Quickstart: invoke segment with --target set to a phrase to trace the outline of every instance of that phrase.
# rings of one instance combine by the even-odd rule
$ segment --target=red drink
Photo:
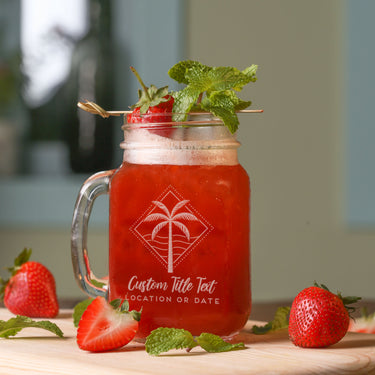
[[[187,329],[194,335],[206,332],[224,336],[233,335],[244,326],[250,314],[251,307],[249,233],[249,212],[250,192],[248,175],[238,162],[237,155],[238,141],[220,121],[210,118],[196,121],[168,124],[162,128],[154,124],[129,124],[124,126],[124,141],[121,145],[124,151],[123,164],[115,171],[105,171],[91,176],[83,185],[77,199],[72,226],[72,258],[75,276],[83,290],[90,296],[105,296],[109,301],[119,298],[128,300],[132,309],[143,310],[137,337],[142,340],[154,329],[161,326]],[[101,194],[109,194],[110,207],[109,218],[109,278],[107,287],[98,287],[94,280],[98,280],[90,269],[87,246],[88,221],[94,200]]]
[[[229,165],[195,165],[135,164],[124,162],[111,179],[110,188],[109,301],[118,298],[128,298],[131,309],[143,310],[138,337],[144,339],[155,327],[164,326],[187,329],[195,336],[205,331],[227,337],[243,328],[249,316],[251,307],[249,237],[249,180],[245,171],[239,164]]]

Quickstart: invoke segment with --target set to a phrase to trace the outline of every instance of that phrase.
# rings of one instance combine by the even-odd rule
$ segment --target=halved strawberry
[[[128,301],[113,300],[110,304],[102,297],[96,297],[87,308],[80,319],[77,332],[77,345],[83,350],[98,352],[107,351],[119,348],[130,342],[134,337],[137,331],[140,318],[140,312],[134,311],[129,311],[129,306]]]

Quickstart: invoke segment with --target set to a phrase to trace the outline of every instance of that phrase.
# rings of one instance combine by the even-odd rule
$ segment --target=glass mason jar
[[[161,326],[187,329],[194,335],[207,332],[226,337],[233,335],[245,325],[251,311],[250,265],[250,226],[249,219],[250,192],[248,175],[238,161],[237,150],[240,145],[235,136],[218,120],[209,115],[181,122],[130,124],[123,125],[124,141],[120,144],[124,151],[123,162],[118,169],[95,174],[84,183],[78,197],[72,222],[72,258],[75,275],[80,286],[90,296],[105,296],[109,301],[119,298],[128,300],[131,309],[142,310],[142,314],[137,338],[143,339],[154,329]],[[104,193],[109,194],[109,265],[108,286],[98,287],[89,265],[87,246],[88,221],[93,203],[96,197]]]

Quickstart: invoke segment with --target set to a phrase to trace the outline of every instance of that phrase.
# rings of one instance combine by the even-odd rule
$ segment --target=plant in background
[[[13,103],[16,99],[19,93],[19,90],[22,84],[21,61],[21,53],[17,50],[15,50],[10,53],[6,54],[1,52],[0,59],[0,114],[6,113],[8,109]],[[0,33],[0,50],[3,50],[2,46],[4,46],[3,37]]]

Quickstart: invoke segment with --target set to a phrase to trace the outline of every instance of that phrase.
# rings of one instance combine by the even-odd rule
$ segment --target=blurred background
[[[0,275],[24,247],[33,248],[33,259],[44,263],[56,277],[58,295],[61,300],[84,297],[73,277],[70,254],[70,226],[75,200],[81,185],[87,177],[97,171],[115,168],[121,164],[121,118],[102,119],[76,110],[77,100],[93,100],[106,109],[124,110],[136,101],[138,84],[129,69],[130,64],[135,66],[147,84],[175,86],[166,73],[178,60],[193,59],[213,66],[230,65],[242,69],[254,63],[259,65],[258,81],[243,90],[242,97],[253,101],[253,108],[265,109],[262,115],[242,115],[239,136],[241,142],[240,161],[250,175],[252,187],[251,235],[253,301],[261,302],[291,299],[302,289],[316,280],[344,293],[374,300],[375,232],[375,129],[372,109],[374,100],[375,28],[371,18],[375,11],[375,2],[371,0],[204,0],[0,0]],[[92,267],[98,276],[106,275],[108,244],[108,197],[100,197],[94,206],[89,232],[89,249]]]

